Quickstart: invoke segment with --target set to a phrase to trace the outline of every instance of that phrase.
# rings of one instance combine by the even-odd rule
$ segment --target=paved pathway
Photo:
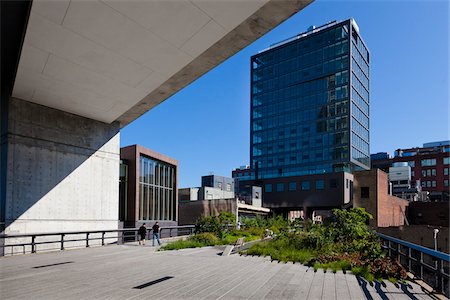
[[[320,269],[316,273],[310,268],[297,264],[272,262],[267,258],[233,255],[226,257],[219,256],[220,250],[210,247],[177,251],[155,252],[155,248],[147,246],[127,245],[111,246],[0,258],[0,299],[198,299],[334,299],[338,300],[357,299],[430,299],[417,285],[396,287],[388,282],[386,287],[377,284],[372,287],[363,281],[360,286],[356,277],[350,274],[324,272]]]

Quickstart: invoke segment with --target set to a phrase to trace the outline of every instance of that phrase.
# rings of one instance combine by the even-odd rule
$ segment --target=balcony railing
[[[28,246],[31,253],[37,253],[37,245],[52,244],[59,244],[59,250],[64,250],[67,243],[71,243],[78,242],[77,247],[81,246],[79,242],[84,242],[85,247],[90,247],[92,241],[100,241],[102,242],[95,245],[105,245],[108,240],[115,240],[109,244],[117,243],[117,244],[129,242],[133,242],[138,240],[138,232],[139,228],[127,228],[125,229],[106,230],[84,231],[52,232],[48,233],[13,234],[0,234],[0,249],[11,248],[11,252],[9,254],[13,255],[16,248],[21,246],[24,255]],[[194,225],[186,225],[184,226],[161,227],[160,232],[161,238],[177,236],[191,235],[194,231],[195,227]],[[16,243],[8,243],[7,241],[12,239],[20,239],[20,242]],[[150,238],[151,228],[147,230],[147,238]],[[50,237],[50,239],[39,239],[43,237]],[[66,237],[70,235],[70,239]]]
[[[449,271],[450,255],[446,253],[438,251],[388,236],[383,234],[377,233],[381,240],[383,249],[387,252],[388,255],[395,258],[416,278],[421,280],[433,288],[437,292],[444,294],[448,297],[449,295]]]

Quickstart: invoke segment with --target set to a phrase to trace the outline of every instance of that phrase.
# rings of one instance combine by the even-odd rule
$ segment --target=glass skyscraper
[[[317,28],[312,27],[306,32],[279,43],[251,57],[251,141],[250,158],[253,174],[258,179],[264,179],[339,172],[351,172],[355,170],[370,169],[369,132],[369,72],[370,54],[359,34],[359,28],[353,19],[340,22],[332,22]]]

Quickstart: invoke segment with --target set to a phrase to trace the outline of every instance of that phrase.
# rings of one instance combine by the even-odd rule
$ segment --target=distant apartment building
[[[143,223],[152,223],[159,220],[161,226],[177,226],[178,198],[177,180],[178,168],[178,164],[177,160],[138,145],[120,148],[121,159],[119,189],[119,219],[124,227],[138,227]]]
[[[237,220],[244,216],[248,216],[253,217],[257,215],[266,216],[271,210],[261,206],[261,187],[251,187],[249,194],[243,199],[234,194],[234,182],[233,178],[214,175],[207,176],[202,176],[202,187],[183,188],[179,189],[179,225],[193,224],[200,218],[206,216],[216,216],[221,212],[228,212],[232,213],[236,216]]]
[[[369,74],[370,54],[360,34],[358,26],[352,18],[342,22],[331,22],[318,28],[312,27],[307,31],[273,46],[251,57],[251,134],[250,148],[251,184],[263,187],[263,204],[281,213],[309,208],[319,209],[350,206],[352,197],[353,181],[352,171],[370,169],[369,143]],[[243,180],[239,180],[239,187],[243,185]]]
[[[235,193],[237,194],[239,190],[239,183],[242,181],[247,181],[252,179],[251,169],[249,165],[245,165],[234,169],[233,171],[232,169],[232,178],[234,179],[235,189]]]
[[[380,157],[380,159],[375,159],[372,155],[372,168],[378,168],[387,172],[393,167],[395,163],[406,163],[411,169],[411,187],[419,188],[423,191],[427,192],[429,200],[434,201],[449,201],[449,191],[450,145],[450,141],[442,141],[440,142],[426,143],[421,147],[402,149],[397,149],[394,154],[394,158],[386,157]],[[420,187],[415,185],[420,184]]]
[[[210,187],[219,189],[223,191],[230,192],[234,192],[234,179],[232,178],[222,176],[214,175],[209,175],[205,176],[202,176],[201,180],[202,186],[203,187]]]

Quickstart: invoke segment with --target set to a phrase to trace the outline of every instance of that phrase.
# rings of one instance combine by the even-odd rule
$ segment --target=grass
[[[178,240],[167,244],[161,247],[160,250],[177,250],[189,248],[196,248],[209,246],[222,245],[227,245],[234,244],[239,237],[244,237],[246,242],[254,240],[260,239],[260,236],[253,235],[249,233],[238,231],[232,231],[232,232],[225,234],[222,239],[220,239],[212,233],[202,233],[194,235],[189,237],[185,240]]]
[[[270,256],[273,260],[277,260],[282,262],[286,262],[291,261],[295,263],[301,263],[306,264],[310,262],[316,256],[314,252],[310,250],[306,249],[298,249],[286,243],[282,240],[278,240],[274,241],[269,241],[258,243],[254,245],[247,250],[248,255]]]

